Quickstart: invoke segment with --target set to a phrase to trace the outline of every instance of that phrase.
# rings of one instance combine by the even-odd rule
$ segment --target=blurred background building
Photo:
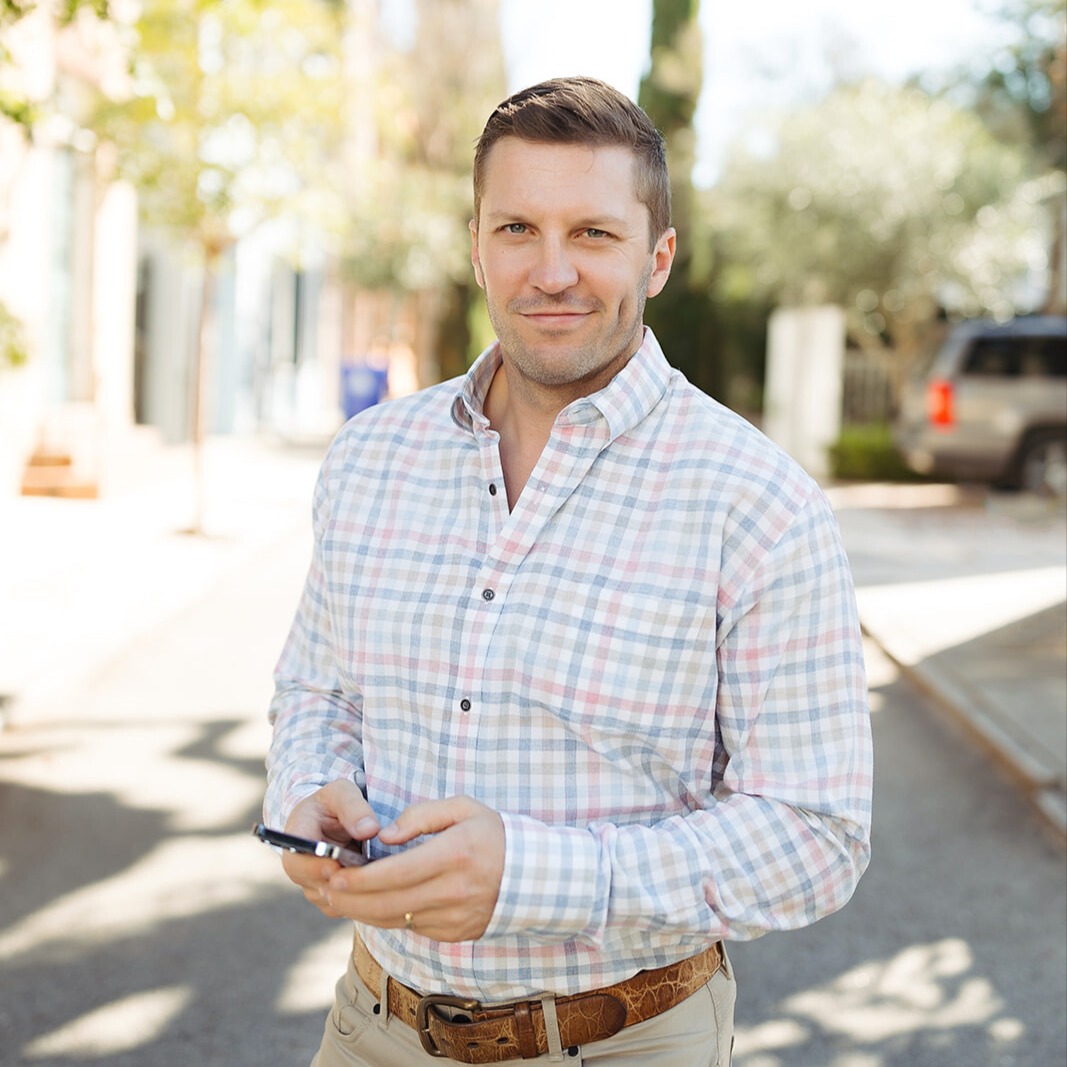
[[[263,432],[289,440],[323,440],[360,407],[462,372],[491,335],[468,262],[471,148],[491,107],[520,81],[578,69],[533,70],[529,10],[511,0],[285,0],[267,5],[247,0],[5,0],[0,18],[0,495],[23,492],[92,496],[106,490],[115,455],[220,434]],[[808,466],[825,474],[841,436],[859,426],[870,448],[891,452],[888,434],[903,383],[956,319],[1063,311],[1066,243],[1064,0],[1005,0],[993,19],[996,46],[945,68],[887,78],[864,63],[862,43],[841,34],[824,44],[818,83],[748,117],[709,168],[697,132],[708,85],[723,93],[716,4],[586,2],[573,17],[595,16],[606,46],[589,43],[589,74],[614,41],[608,11],[644,17],[635,52],[645,56],[627,90],[651,113],[668,140],[681,249],[669,287],[647,312],[670,357],[696,384],[774,431],[776,417],[766,383],[800,380],[802,365],[773,368],[775,359],[819,361],[819,435]],[[792,334],[813,316],[834,325],[817,354]],[[774,44],[768,35],[767,67],[751,76],[773,85]]]
[[[35,454],[41,466],[77,452],[91,469],[107,435],[133,422],[133,314],[137,250],[137,204],[135,188],[104,173],[98,139],[86,122],[98,94],[122,90],[126,55],[112,24],[93,18],[64,25],[44,7],[31,10],[5,31],[3,41],[7,52],[2,86],[8,121],[0,120],[0,356],[0,488],[9,492],[20,483],[27,460]]]

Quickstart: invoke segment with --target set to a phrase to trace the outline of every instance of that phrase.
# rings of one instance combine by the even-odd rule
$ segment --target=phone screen
[[[360,851],[330,842],[308,839],[266,827],[263,823],[254,824],[252,831],[261,841],[294,853],[305,854],[334,859],[345,866],[359,866],[368,862],[368,858]]]

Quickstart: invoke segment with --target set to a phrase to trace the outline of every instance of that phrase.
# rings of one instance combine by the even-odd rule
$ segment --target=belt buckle
[[[421,997],[416,1008],[416,1030],[422,1047],[430,1056],[438,1058],[447,1058],[447,1054],[438,1049],[429,1031],[429,1011],[438,1006],[455,1008],[470,1012],[477,1011],[481,1004],[474,999],[444,994],[431,994]]]

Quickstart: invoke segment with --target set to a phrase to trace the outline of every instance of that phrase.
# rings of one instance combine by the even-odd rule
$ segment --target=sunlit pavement
[[[40,707],[126,649],[129,642],[208,594],[220,578],[249,555],[291,530],[309,530],[310,495],[322,448],[293,449],[254,439],[216,439],[205,443],[199,494],[191,452],[186,448],[159,446],[135,437],[128,452],[116,457],[112,490],[97,501],[32,498],[0,499],[0,521],[4,550],[0,557],[0,692],[9,699],[9,715],[16,721],[30,721]],[[198,524],[201,534],[187,532]],[[140,446],[145,454],[130,453]]]
[[[808,928],[730,946],[739,987],[735,1067],[1047,1067],[1064,1062],[1067,1045],[1067,933],[1062,922],[1067,906],[1063,850],[1041,827],[1016,784],[990,771],[987,756],[919,699],[915,689],[872,640],[866,646],[876,758],[873,860],[852,901],[839,913]]]
[[[203,538],[176,533],[189,522],[191,500],[181,463],[170,465],[168,478],[100,502],[18,501],[4,515],[6,557],[0,590],[0,690],[20,693],[0,742],[0,971],[0,1063],[37,1065],[108,1064],[117,1067],[302,1064],[310,1058],[348,945],[346,924],[324,921],[282,877],[276,858],[247,833],[262,795],[269,676],[303,579],[310,542],[307,512],[318,455],[237,441],[210,448]],[[1025,922],[1063,914],[1061,855],[1047,851],[1016,788],[993,778],[975,799],[966,791],[985,774],[986,758],[959,736],[938,735],[922,716],[888,710],[899,699],[898,667],[873,642],[868,650],[883,796],[875,863],[850,908],[810,930],[736,947],[742,999],[738,1036],[738,1067],[1043,1064],[1063,1039],[1061,930],[1039,939]],[[861,591],[959,577],[983,543],[994,549],[989,575],[1050,568],[1059,518],[1027,525],[1018,544],[1017,519],[914,501],[896,523],[886,520],[886,496],[855,486],[835,492]],[[900,522],[917,538],[921,568],[906,571]],[[1058,1012],[1035,1045],[1042,992]],[[926,826],[901,807],[921,796],[932,806]],[[959,920],[973,898],[980,930]],[[970,547],[959,529],[975,531]]]
[[[1067,837],[1067,521],[1063,503],[1020,494],[1000,494],[945,485],[891,486],[865,485],[830,489],[849,554],[864,628],[898,666],[970,732],[992,759],[1024,789],[1047,824],[1061,838]]]
[[[37,501],[29,541],[53,545],[61,536],[50,524],[62,524],[73,547],[56,569],[11,576],[17,589],[37,591],[34,633],[47,634],[46,593],[55,611],[69,600],[77,618],[59,619],[51,651],[56,660],[52,678],[40,670],[27,632],[19,635],[28,661],[7,666],[8,676],[28,682],[29,697],[14,702],[9,729],[0,736],[0,811],[4,844],[0,883],[0,944],[4,994],[0,1001],[1,1062],[24,1064],[235,1065],[300,1063],[315,1042],[350,933],[318,916],[282,876],[277,858],[248,834],[261,802],[271,671],[298,595],[310,553],[310,496],[318,457],[261,447],[219,444],[212,451],[204,538],[176,532],[189,520],[181,480],[87,507],[84,502]],[[143,511],[157,498],[161,509],[151,517]]]

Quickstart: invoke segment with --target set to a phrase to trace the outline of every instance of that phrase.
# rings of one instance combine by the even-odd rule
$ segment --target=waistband
[[[672,1008],[704,986],[723,964],[722,944],[717,941],[701,953],[657,969],[641,971],[626,980],[587,993],[486,1005],[473,999],[445,994],[423,995],[389,976],[387,989],[388,1013],[415,1029],[427,1054],[470,1064],[494,1063],[519,1058],[534,1058],[550,1051],[546,1016],[555,1016],[563,1049],[611,1037],[625,1027],[650,1019]],[[375,993],[381,989],[383,969],[357,934],[353,951],[356,972],[365,985]]]

